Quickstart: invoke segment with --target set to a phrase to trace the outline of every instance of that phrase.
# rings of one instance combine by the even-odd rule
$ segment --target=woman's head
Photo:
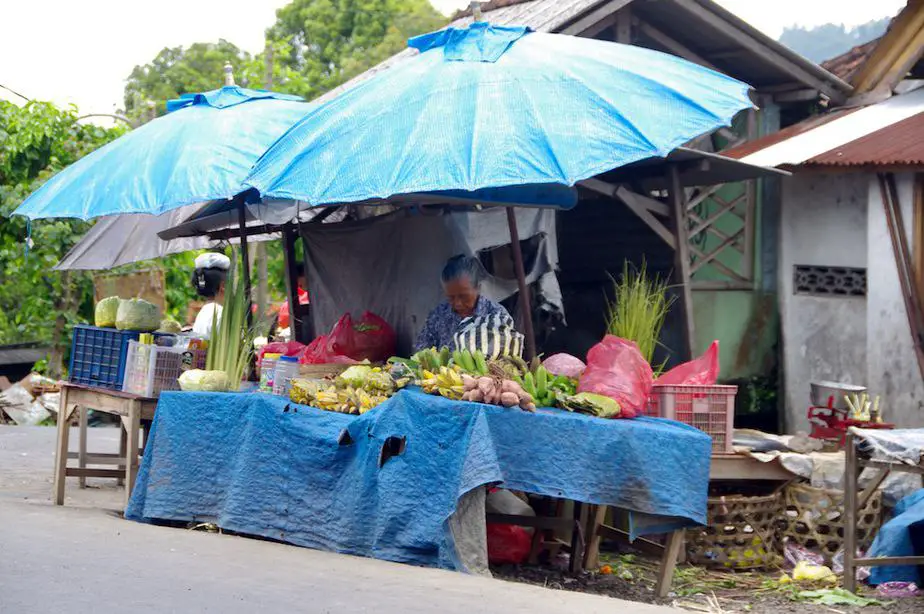
[[[230,259],[223,254],[208,252],[197,257],[192,277],[193,286],[199,296],[212,299],[221,294],[230,266]]]
[[[474,258],[461,255],[451,258],[445,265],[441,275],[441,280],[447,301],[455,313],[463,317],[472,316],[480,294],[480,286],[482,271],[480,263]]]

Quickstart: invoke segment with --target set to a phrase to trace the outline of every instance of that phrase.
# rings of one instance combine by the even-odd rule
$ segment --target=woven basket
[[[784,491],[784,512],[781,517],[780,532],[784,539],[823,555],[827,563],[831,564],[833,556],[843,549],[844,535],[843,519],[844,515],[844,491],[817,488],[802,484],[792,484]],[[864,508],[858,511],[858,518],[856,527],[858,547],[865,551],[871,544],[881,524],[882,508],[882,491],[876,491],[870,498]]]
[[[779,491],[769,495],[755,496],[736,495],[709,497],[707,507],[707,525],[687,531],[687,554],[689,562],[701,566],[740,570],[760,569],[776,567],[781,563],[779,538],[775,528],[782,511],[782,496]]]

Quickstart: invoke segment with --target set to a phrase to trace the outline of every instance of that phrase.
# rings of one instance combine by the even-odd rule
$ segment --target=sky
[[[0,84],[32,99],[50,100],[60,105],[76,104],[82,113],[111,113],[121,105],[125,79],[136,65],[148,63],[164,48],[224,38],[252,53],[263,49],[263,31],[274,22],[276,10],[289,0],[158,0],[152,3],[133,0],[2,0],[0,27]],[[850,26],[897,13],[906,0],[879,0],[875,2],[832,0],[716,0],[723,6],[774,38],[778,37],[785,26],[797,23],[806,27],[836,21]],[[435,7],[445,13],[468,5],[468,0],[431,0]],[[22,101],[0,86],[0,98]],[[220,85],[222,75],[216,75],[216,87]]]

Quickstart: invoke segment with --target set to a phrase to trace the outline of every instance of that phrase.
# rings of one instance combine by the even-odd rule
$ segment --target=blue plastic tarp
[[[481,485],[500,484],[510,489],[616,507],[657,516],[674,527],[704,522],[711,450],[710,437],[692,427],[660,419],[606,420],[547,409],[535,414],[449,400],[407,389],[363,416],[349,416],[291,404],[283,398],[260,394],[162,393],[126,517],[137,520],[212,521],[227,530],[266,537],[313,548],[450,569],[459,568],[448,522],[462,496]],[[388,437],[407,437],[404,452],[379,466],[383,445]],[[352,443],[340,445],[345,432]]]
[[[868,553],[869,558],[909,556],[924,556],[924,551],[920,539],[916,542],[913,538],[914,532],[924,532],[924,488],[904,498],[895,507],[892,519],[881,527]],[[870,584],[877,585],[887,582],[914,582],[920,586],[924,583],[919,567],[911,566],[879,566],[871,567]]]
[[[666,155],[689,140],[728,124],[739,111],[752,107],[747,84],[672,55],[638,47],[580,37],[533,32],[525,28],[476,23],[464,29],[451,28],[412,39],[408,44],[421,52],[320,105],[273,144],[255,166],[247,182],[265,197],[300,200],[314,206],[451,190],[467,192],[527,184],[555,184],[563,187],[633,162]]]

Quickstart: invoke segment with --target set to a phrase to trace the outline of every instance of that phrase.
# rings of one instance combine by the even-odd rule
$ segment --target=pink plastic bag
[[[563,353],[559,353],[551,356],[543,362],[543,366],[553,375],[574,378],[579,378],[586,368],[585,363],[579,359],[571,355]]]
[[[279,354],[285,356],[297,356],[301,354],[306,346],[296,341],[290,341],[288,342],[272,342],[267,344],[260,349],[258,353],[258,365],[262,360],[265,353],[272,353]]]
[[[631,418],[642,412],[647,404],[653,382],[653,373],[651,367],[642,355],[635,343],[608,334],[603,340],[592,348],[588,353],[587,367],[579,380],[578,391],[596,393],[609,397],[619,402],[622,410],[620,417]]]
[[[719,374],[719,343],[716,339],[702,356],[678,366],[665,373],[655,381],[655,385],[715,385]]]

